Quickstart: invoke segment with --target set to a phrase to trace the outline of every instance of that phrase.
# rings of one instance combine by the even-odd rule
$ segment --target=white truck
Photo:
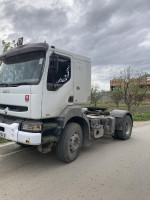
[[[131,137],[133,121],[131,113],[130,112],[121,110],[114,110],[110,113],[104,108],[97,108],[91,107],[83,108],[79,105],[90,104],[91,74],[91,63],[89,58],[84,56],[58,49],[45,43],[34,43],[25,45],[20,44],[16,47],[0,55],[0,61],[2,61],[2,65],[0,71],[0,137],[13,141],[21,145],[33,145],[37,146],[39,151],[45,153],[50,152],[52,147],[55,146],[58,157],[65,162],[73,162],[78,156],[82,146],[89,146],[92,140],[97,139],[105,135],[109,135],[113,137],[125,140]]]

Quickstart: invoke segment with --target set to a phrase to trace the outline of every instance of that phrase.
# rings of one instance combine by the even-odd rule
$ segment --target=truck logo
[[[8,90],[3,90],[3,93],[10,93],[10,91]]]
[[[4,114],[7,115],[8,110],[8,106],[4,111]]]

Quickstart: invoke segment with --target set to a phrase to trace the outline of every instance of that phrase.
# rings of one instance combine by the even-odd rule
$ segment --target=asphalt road
[[[35,148],[30,148],[22,149],[16,145],[12,144],[5,146],[0,146],[0,200],[78,200],[82,199],[91,200],[150,200],[150,122],[145,125],[136,126],[133,130],[132,137],[126,141],[115,140],[107,137],[97,141],[88,148],[83,149],[79,157],[75,162],[68,164],[64,164],[59,161],[54,153],[44,154],[39,153]]]

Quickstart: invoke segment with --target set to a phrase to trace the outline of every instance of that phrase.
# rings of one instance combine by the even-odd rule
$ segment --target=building
[[[119,87],[121,88],[123,85],[123,81],[120,80],[122,79],[113,79],[111,80],[110,81],[110,90],[111,92],[114,88]],[[148,95],[147,96],[143,102],[143,103],[150,104],[150,74],[147,74],[146,78],[147,80],[146,81],[147,87],[147,91]],[[142,87],[142,82],[141,85]]]

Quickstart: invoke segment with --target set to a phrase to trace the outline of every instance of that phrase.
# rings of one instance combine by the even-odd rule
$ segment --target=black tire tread
[[[128,115],[127,114],[124,118],[123,125],[123,129],[121,130],[117,130],[117,137],[122,140],[126,140],[130,138],[132,131],[132,120],[130,116]],[[128,135],[126,135],[124,127],[125,120],[127,120],[127,118],[130,122],[131,128],[130,134]]]
[[[112,137],[115,139],[119,139],[117,134],[117,130],[115,130],[114,135]]]
[[[72,162],[74,160],[69,160],[67,157],[65,148],[66,142],[69,138],[69,134],[72,130],[76,128],[80,129],[80,130],[82,134],[82,130],[79,124],[72,122],[71,122],[67,124],[65,128],[62,132],[61,138],[60,139],[57,145],[57,155],[60,160],[66,163]],[[80,150],[78,153],[79,155]],[[76,156],[75,160],[77,158]]]

